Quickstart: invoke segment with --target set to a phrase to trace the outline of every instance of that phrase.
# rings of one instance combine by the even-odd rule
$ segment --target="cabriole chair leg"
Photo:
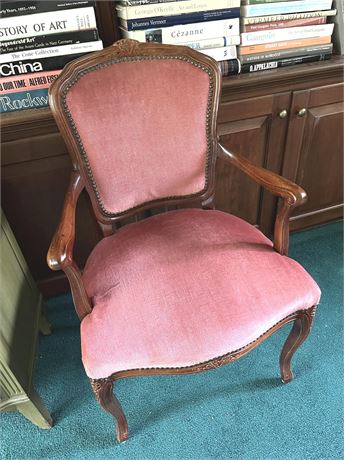
[[[116,435],[118,442],[122,442],[128,439],[128,426],[126,418],[121,406],[119,402],[113,393],[113,382],[108,379],[95,379],[97,380],[90,379],[92,388],[95,394],[96,398],[104,410],[108,412],[113,415],[116,421]]]
[[[313,307],[307,310],[300,311],[298,317],[294,321],[293,326],[291,330],[283,347],[280,357],[280,367],[282,382],[284,383],[288,383],[294,378],[293,373],[291,369],[291,360],[295,352],[308,336],[311,329],[315,314],[316,310],[316,306]]]

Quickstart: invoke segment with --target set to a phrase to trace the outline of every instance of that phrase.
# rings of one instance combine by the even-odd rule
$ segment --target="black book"
[[[40,72],[63,69],[64,66],[69,62],[81,56],[85,56],[85,53],[80,54],[76,54],[60,56],[39,59],[27,60],[18,61],[0,64],[0,77],[8,77],[18,75],[23,75],[31,73]]]
[[[96,2],[92,0],[63,0],[41,1],[37,0],[19,1],[10,1],[1,1],[0,17],[5,18],[22,15],[33,14],[54,11],[69,9],[74,8],[79,8],[93,6],[94,8]]]
[[[292,58],[280,59],[273,61],[262,62],[242,64],[241,67],[241,73],[248,73],[266,70],[276,69],[276,68],[289,66],[303,63],[307,63],[320,61],[329,59],[332,55],[330,52],[325,54],[317,54],[309,56],[304,56],[296,57]]]
[[[235,75],[239,73],[240,73],[240,61],[237,59],[228,59],[230,60],[219,61],[218,63],[223,77],[231,75]]]
[[[9,53],[42,48],[69,45],[99,40],[99,35],[97,29],[89,29],[87,30],[83,30],[71,32],[52,34],[21,38],[0,42],[0,48],[1,54],[5,54]]]

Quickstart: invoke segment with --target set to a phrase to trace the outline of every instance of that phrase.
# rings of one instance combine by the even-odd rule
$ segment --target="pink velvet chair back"
[[[174,205],[175,201],[198,199],[204,202],[213,192],[216,137],[216,121],[219,96],[220,74],[215,61],[186,47],[139,43],[131,40],[125,40],[107,49],[75,61],[67,67],[50,91],[50,99],[53,110],[58,105],[62,108],[63,118],[58,124],[68,133],[74,156],[75,167],[81,169],[90,195],[98,213],[111,219],[121,216],[130,211],[137,210],[166,201]]]

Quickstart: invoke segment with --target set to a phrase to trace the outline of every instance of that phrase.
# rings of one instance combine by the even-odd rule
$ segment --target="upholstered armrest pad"
[[[227,162],[237,167],[249,176],[256,182],[273,194],[283,198],[287,201],[289,205],[298,206],[304,203],[307,199],[307,194],[301,187],[287,179],[275,173],[253,164],[249,160],[238,154],[234,154],[226,149],[224,146],[219,143],[219,148],[218,155]]]
[[[74,170],[71,175],[70,183],[66,195],[64,205],[60,222],[52,241],[47,256],[47,260],[49,267],[53,270],[61,270],[73,263],[73,249],[75,237],[75,211],[78,198],[84,186],[80,174]]]

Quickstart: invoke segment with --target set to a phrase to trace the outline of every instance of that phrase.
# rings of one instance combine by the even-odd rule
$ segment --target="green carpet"
[[[48,314],[54,328],[53,336],[40,338],[35,377],[36,388],[54,418],[55,425],[51,430],[43,431],[28,422],[18,413],[1,414],[1,459],[200,459],[215,458],[238,459],[344,459],[343,433],[344,413],[343,382],[342,223],[335,223],[292,235],[290,255],[302,263],[320,285],[323,293],[312,333],[293,358],[295,380],[286,386],[280,382],[278,362],[279,353],[290,326],[278,332],[245,357],[219,369],[189,376],[164,376],[131,378],[117,382],[117,394],[128,417],[130,437],[126,443],[120,445],[115,442],[113,419],[101,410],[94,398],[80,360],[78,323],[69,295],[49,300]]]

